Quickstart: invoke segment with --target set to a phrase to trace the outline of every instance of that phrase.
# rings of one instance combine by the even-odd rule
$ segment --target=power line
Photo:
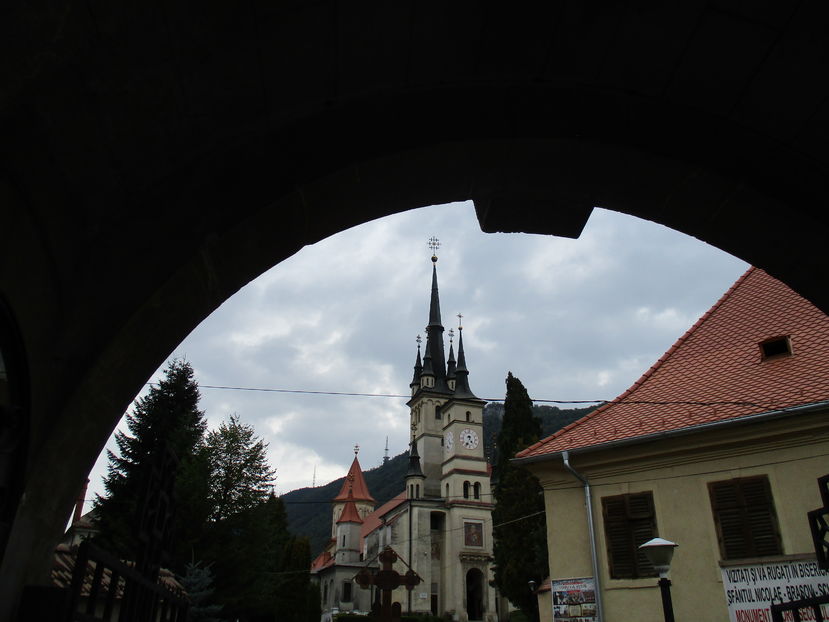
[[[600,405],[611,404],[660,405],[731,406],[745,406],[770,409],[771,406],[743,400],[638,400],[616,399],[611,400],[603,399],[576,400],[558,399],[539,399],[531,398],[532,403],[547,404],[596,404]],[[215,385],[199,385],[200,388],[218,390],[276,393],[347,397],[369,397],[403,399],[411,398],[411,395],[403,394],[373,393],[324,391],[259,387],[250,387]],[[505,402],[504,398],[481,398],[488,402]],[[147,386],[154,386],[158,383],[148,382]]]

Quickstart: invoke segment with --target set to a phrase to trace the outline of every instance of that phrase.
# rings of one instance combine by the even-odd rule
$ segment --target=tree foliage
[[[209,566],[203,567],[201,562],[191,562],[186,565],[184,576],[179,577],[179,581],[190,599],[190,605],[188,609],[188,622],[220,622],[218,615],[221,610],[221,605],[209,603],[214,592],[213,584],[214,576]]]
[[[528,582],[534,579],[539,586],[548,575],[546,532],[543,492],[538,480],[525,469],[509,462],[515,454],[538,440],[541,433],[540,421],[534,417],[532,403],[521,381],[509,372],[506,382],[507,388],[502,426],[497,441],[499,454],[496,464],[497,484],[494,490],[496,505],[493,511],[495,572],[494,579],[499,591],[531,619],[537,619],[536,597],[529,591]]]
[[[104,481],[106,495],[96,497],[95,506],[100,534],[97,540],[107,548],[122,556],[134,558],[136,550],[136,524],[144,489],[155,455],[166,446],[173,450],[180,462],[180,470],[191,462],[204,433],[205,428],[204,413],[198,409],[199,392],[190,363],[180,360],[173,360],[168,365],[160,382],[151,387],[147,395],[137,400],[131,413],[126,414],[128,432],[116,431],[115,437],[118,453],[108,451],[109,465]]]
[[[269,467],[266,454],[267,444],[260,438],[256,437],[254,428],[250,425],[242,424],[238,416],[234,414],[216,430],[210,431],[207,435],[204,446],[204,457],[208,474],[208,502],[211,507],[211,518],[216,522],[253,509],[266,499],[275,477],[275,471]]]

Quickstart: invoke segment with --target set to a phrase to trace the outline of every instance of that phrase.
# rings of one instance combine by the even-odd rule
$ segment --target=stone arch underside
[[[800,8],[797,15],[722,14],[708,7],[607,6],[591,9],[560,1],[520,17],[484,4],[472,12],[449,6],[417,13],[405,5],[371,9],[368,30],[337,17],[337,3],[321,2],[313,13],[269,11],[263,4],[255,18],[207,2],[200,21],[171,7],[165,15],[121,9],[95,16],[97,9],[36,14],[36,7],[19,9],[16,45],[6,58],[13,71],[1,95],[0,198],[7,214],[0,235],[0,290],[17,322],[28,368],[31,419],[24,490],[0,573],[0,602],[13,603],[21,585],[43,581],[54,542],[82,480],[115,423],[148,376],[194,327],[240,287],[303,246],[361,222],[420,206],[472,198],[483,230],[577,235],[593,205],[613,209],[677,228],[765,269],[829,310],[826,195],[826,98],[821,88],[825,54],[806,45],[779,52],[788,38],[810,42],[810,24],[824,23],[816,7]],[[721,52],[738,48],[742,62],[732,62]],[[716,52],[718,32],[729,46]]]

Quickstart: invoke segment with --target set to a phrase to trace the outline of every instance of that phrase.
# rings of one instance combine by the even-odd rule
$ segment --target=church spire
[[[466,366],[465,354],[463,346],[462,332],[463,328],[459,321],[462,320],[462,315],[458,314],[459,319],[458,336],[459,341],[457,366],[455,371],[456,375],[455,391],[454,394],[456,398],[467,398],[478,399],[472,392],[469,386],[468,379],[469,372]]]
[[[432,237],[429,241],[429,246],[433,252],[431,259],[433,264],[432,283],[429,314],[429,323],[426,328],[427,336],[426,352],[424,359],[424,373],[430,372],[434,375],[435,381],[432,390],[444,393],[450,392],[446,382],[446,368],[444,354],[443,334],[444,328],[441,322],[440,305],[436,269],[437,257],[435,253],[440,244],[437,238]]]
[[[450,340],[450,346],[449,355],[447,363],[447,381],[450,389],[454,391],[454,384],[456,377],[456,363],[453,346],[454,331],[451,328],[448,333]]]
[[[420,386],[420,377],[423,372],[423,365],[421,361],[421,352],[420,350],[421,338],[419,334],[416,339],[417,343],[417,354],[416,361],[414,367],[413,379],[410,384],[410,388],[414,389]]]

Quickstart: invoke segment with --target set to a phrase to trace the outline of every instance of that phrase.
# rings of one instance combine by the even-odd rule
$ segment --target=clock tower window
[[[480,499],[480,496],[481,486],[479,482],[475,482],[473,486],[473,493],[474,499]]]
[[[467,499],[469,498],[469,494],[470,482],[466,481],[465,481],[463,485],[463,496],[466,500]]]

